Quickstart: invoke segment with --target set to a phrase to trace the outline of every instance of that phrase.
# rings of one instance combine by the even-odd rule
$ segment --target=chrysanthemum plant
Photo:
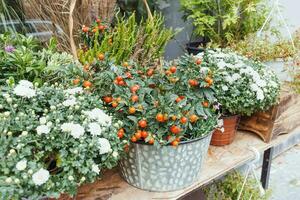
[[[217,49],[215,50],[208,50],[204,53],[199,54],[198,57],[203,60],[203,67],[213,71],[214,84],[213,87],[218,101],[221,105],[222,115],[250,115],[257,111],[261,111],[266,110],[276,103],[278,99],[280,89],[280,85],[277,77],[273,71],[261,63],[254,61],[230,51]]]
[[[0,165],[0,193],[9,199],[19,199],[23,198],[34,199],[38,199],[42,197],[58,197],[62,193],[66,193],[72,195],[76,194],[77,187],[86,182],[93,182],[105,168],[111,168],[117,164],[121,147],[120,146],[120,141],[117,135],[118,124],[113,122],[112,118],[104,112],[101,106],[101,100],[94,95],[84,93],[82,88],[78,87],[76,88],[66,89],[59,86],[50,86],[46,85],[40,88],[36,88],[31,82],[22,80],[18,85],[5,87],[1,88],[0,105],[0,154],[1,158]]]
[[[119,138],[126,143],[129,141],[134,142],[144,143],[152,145],[169,145],[177,146],[182,141],[187,141],[204,136],[211,133],[216,124],[217,118],[215,112],[218,107],[211,88],[213,84],[212,75],[210,71],[201,72],[197,69],[201,68],[201,59],[193,59],[188,63],[182,61],[184,57],[173,63],[166,63],[161,66],[151,68],[137,66],[132,63],[125,63],[121,66],[116,66],[104,61],[99,62],[90,68],[89,75],[89,79],[94,86],[91,90],[101,95],[105,105],[110,112],[114,117],[123,122],[122,126],[117,133]]]

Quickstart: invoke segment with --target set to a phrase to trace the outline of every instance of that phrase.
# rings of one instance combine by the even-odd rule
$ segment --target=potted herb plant
[[[294,59],[295,59],[300,46],[299,33],[296,32],[294,36],[294,44],[289,39],[285,39],[281,36],[277,36],[270,34],[265,33],[259,37],[255,34],[250,35],[243,40],[236,43],[231,43],[230,48],[252,59],[258,60],[265,63],[270,68],[275,71],[277,75],[281,81],[291,81],[291,77],[289,72],[294,66]]]
[[[271,106],[276,103],[278,98],[280,87],[277,76],[262,63],[254,61],[230,51],[218,49],[216,50],[208,50],[204,53],[198,55],[199,59],[203,59],[203,70],[205,67],[213,71],[214,86],[213,86],[216,98],[220,104],[223,121],[220,122],[221,129],[215,131],[212,137],[211,145],[228,145],[233,141],[237,127],[239,115],[244,115],[248,116],[259,110],[266,110]]]
[[[122,141],[128,153],[126,157],[121,160],[120,167],[122,176],[129,184],[142,189],[153,191],[169,191],[187,187],[199,176],[201,167],[207,153],[211,135],[217,123],[215,100],[211,88],[213,82],[205,82],[204,79],[213,76],[209,71],[205,74],[199,72],[200,60],[190,60],[185,62],[186,57],[182,57],[175,63],[167,63],[157,67],[141,67],[130,62],[126,62],[121,66],[116,66],[104,60],[100,60],[90,67],[90,79],[93,84],[92,90],[103,97],[104,104],[116,119],[122,121],[122,125],[117,134]]]
[[[225,47],[232,43],[234,43],[243,39],[249,34],[258,31],[265,21],[269,7],[265,0],[252,0],[232,1],[218,0],[214,1],[208,0],[180,0],[185,19],[193,20],[191,21],[194,26],[194,30],[193,34],[198,36],[200,39],[200,43],[191,42],[187,44],[187,50],[191,53],[197,54],[204,49],[202,48],[208,46],[219,47]],[[197,46],[198,48],[198,53],[196,50]]]
[[[62,192],[71,196],[76,194],[77,187],[87,182],[94,182],[99,176],[100,172],[107,168],[111,168],[116,165],[119,158],[119,154],[122,149],[120,145],[120,141],[116,134],[117,128],[111,124],[114,122],[111,116],[105,114],[99,102],[100,100],[95,95],[84,93],[82,88],[78,87],[74,88],[63,88],[62,86],[46,85],[39,88],[35,87],[31,82],[22,79],[16,86],[4,87],[1,88],[0,104],[0,131],[1,135],[0,144],[1,165],[0,172],[0,190],[4,198],[11,199],[38,199],[46,197],[58,198]]]

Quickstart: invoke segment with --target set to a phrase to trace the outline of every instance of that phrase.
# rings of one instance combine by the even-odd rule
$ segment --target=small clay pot
[[[238,127],[239,115],[233,115],[235,116],[222,117],[223,121],[224,132],[219,131],[221,130],[216,129],[213,134],[212,136],[211,143],[209,144],[216,146],[221,146],[228,145],[232,143],[235,137],[237,128]]]

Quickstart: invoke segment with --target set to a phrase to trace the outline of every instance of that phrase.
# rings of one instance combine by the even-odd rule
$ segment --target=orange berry
[[[123,67],[128,67],[129,65],[129,63],[128,62],[124,62],[123,65]]]
[[[141,139],[142,136],[141,131],[137,131],[135,134],[135,136],[137,140]]]
[[[130,114],[134,114],[136,111],[135,107],[130,107],[128,111],[129,113]]]
[[[197,121],[198,120],[198,116],[194,114],[190,116],[190,122],[193,123]]]
[[[140,120],[138,123],[138,125],[142,128],[148,127],[147,126],[147,121],[145,120]]]
[[[132,142],[136,142],[137,140],[138,139],[134,136],[132,136],[131,139]]]
[[[82,30],[85,34],[86,33],[89,31],[89,27],[87,27],[84,25],[83,24]]]
[[[112,102],[112,107],[115,108],[119,105],[118,104],[117,102]]]
[[[154,69],[148,69],[146,73],[147,75],[148,76],[152,76],[154,72]]]
[[[117,76],[116,79],[118,82],[123,81],[123,78],[121,76]]]
[[[177,97],[175,101],[178,103],[182,100],[180,97]]]
[[[156,116],[156,120],[159,122],[164,122],[164,115],[160,113],[159,112]]]
[[[175,140],[171,142],[171,144],[173,147],[177,147],[179,144],[179,142]]]
[[[155,142],[154,138],[149,138],[151,139],[147,142],[152,145],[153,143],[154,145],[154,140]]]
[[[177,70],[177,69],[175,66],[171,66],[169,70],[170,70],[171,73],[175,73]]]
[[[102,25],[98,26],[98,27],[100,31],[104,31],[105,30],[105,26],[103,25]]]
[[[101,54],[98,54],[98,58],[101,62],[102,61],[105,59],[105,55],[103,53],[99,53]]]
[[[104,96],[106,97],[103,97],[104,102],[107,103],[111,103],[113,100],[113,98],[109,96]]]
[[[174,121],[178,118],[176,117],[178,116],[172,115],[171,119]]]
[[[202,61],[201,59],[197,59],[195,63],[198,65],[199,65],[203,62]]]
[[[209,107],[209,102],[205,101],[203,102],[202,103],[203,107]]]
[[[181,117],[180,122],[183,124],[187,123],[187,118],[185,117]]]
[[[131,98],[132,103],[133,102],[137,102],[139,98],[137,95],[132,95]]]
[[[74,79],[73,82],[74,86],[75,85],[79,84],[80,80],[81,79],[76,78],[78,79]]]
[[[124,136],[124,131],[119,130],[117,134],[119,138],[123,138]]]
[[[83,85],[85,88],[90,88],[92,85],[93,84],[89,81],[85,81],[84,80]]]
[[[137,85],[135,85],[130,88],[130,89],[132,93],[135,93],[139,88],[139,86]]]
[[[170,131],[174,134],[176,134],[180,133],[181,129],[177,126],[176,125],[173,125],[170,127]]]
[[[143,131],[142,130],[141,135],[143,138],[147,138],[148,135],[147,131]]]

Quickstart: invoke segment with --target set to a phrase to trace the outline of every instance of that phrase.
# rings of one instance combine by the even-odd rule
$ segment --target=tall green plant
[[[233,42],[239,41],[249,34],[257,31],[263,24],[266,18],[269,8],[266,0],[238,0],[240,1],[232,0],[180,0],[181,5],[184,12],[184,18],[191,20],[195,28],[195,33],[199,36],[208,38],[213,45],[223,47]]]
[[[105,27],[104,23],[98,22],[93,23],[91,27],[84,27],[82,35],[83,39],[83,48],[79,50],[79,57],[81,62],[85,64],[87,63],[91,63],[96,59],[99,54],[106,54],[110,59],[115,61],[115,63],[120,64],[131,59],[136,62],[142,65],[150,64],[163,55],[166,44],[174,35],[173,29],[164,28],[164,18],[158,14],[154,14],[153,19],[142,20],[140,23],[137,23],[135,14],[133,14],[127,19],[124,17],[118,18],[114,27],[111,28]]]

